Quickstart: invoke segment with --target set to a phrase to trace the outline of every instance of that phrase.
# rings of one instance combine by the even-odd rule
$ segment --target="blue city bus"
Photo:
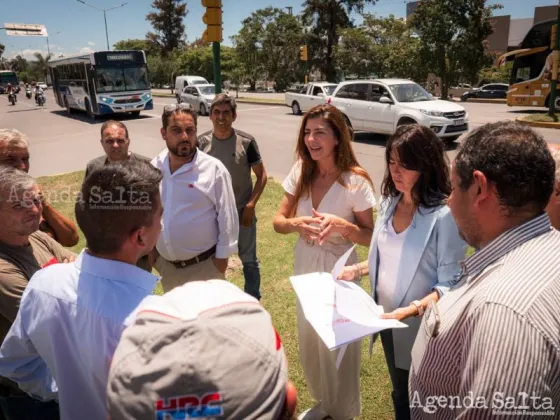
[[[7,85],[10,84],[17,90],[19,90],[19,81],[16,72],[9,70],[0,70],[0,93],[3,94],[7,89]]]
[[[100,115],[109,115],[117,113],[131,113],[137,116],[141,111],[153,109],[153,100],[150,87],[148,67],[144,51],[103,51],[84,55],[53,60],[48,63],[54,96],[58,105],[67,109],[68,114],[78,110],[85,111],[91,120]]]

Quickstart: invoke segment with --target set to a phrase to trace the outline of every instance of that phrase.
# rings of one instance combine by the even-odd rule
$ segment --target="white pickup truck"
[[[324,82],[322,83],[309,83],[303,92],[299,93],[294,93],[290,92],[285,94],[285,104],[291,108],[294,115],[299,115],[303,112],[305,112],[317,105],[326,103],[328,96],[332,95],[332,94],[338,85],[331,83]]]

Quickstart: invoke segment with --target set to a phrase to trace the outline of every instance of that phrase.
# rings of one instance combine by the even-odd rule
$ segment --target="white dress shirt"
[[[111,360],[125,326],[125,320],[144,298],[152,293],[159,278],[135,266],[117,261],[97,258],[82,250],[74,263],[52,265],[37,272],[31,279],[23,294],[18,314],[0,349],[0,375],[16,382],[22,390],[39,399],[59,401],[61,420],[98,420],[107,418],[106,390]]]
[[[158,253],[168,261],[181,261],[188,260],[208,250],[216,245],[216,258],[227,258],[238,251],[239,223],[231,177],[225,166],[218,160],[198,150],[192,161],[182,166],[171,175],[167,149],[152,160],[152,164],[163,172],[163,178],[160,188],[164,210],[162,224],[162,231],[157,246]]]

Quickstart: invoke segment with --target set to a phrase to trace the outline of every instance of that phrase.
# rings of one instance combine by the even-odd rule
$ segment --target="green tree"
[[[470,80],[474,79],[480,70],[491,63],[491,59],[486,50],[486,39],[493,31],[492,26],[489,19],[492,15],[493,10],[501,8],[501,5],[486,5],[486,0],[422,0],[411,19],[420,37],[421,51],[422,58],[426,63],[441,79],[441,97],[447,100],[449,87],[460,78]]]
[[[305,0],[303,6],[302,19],[304,26],[311,27],[311,31],[306,38],[309,50],[312,55],[311,63],[314,67],[319,68],[326,77],[329,82],[337,82],[337,77],[336,64],[334,56],[334,50],[339,41],[340,30],[344,28],[348,28],[353,26],[350,16],[352,12],[362,13],[366,4],[375,4],[377,0]]]
[[[5,50],[5,45],[4,45],[0,43],[0,58],[1,58]]]
[[[143,50],[149,58],[150,55],[159,55],[160,51],[159,45],[149,41],[145,39],[128,39],[124,40],[121,40],[113,45],[114,50]]]
[[[303,33],[301,24],[296,17],[288,14],[277,8],[269,7],[254,12],[248,17],[242,21],[242,27],[238,34],[231,37],[236,53],[239,58],[237,68],[242,70],[245,74],[245,80],[250,84],[251,90],[255,89],[256,82],[260,79],[274,80],[277,88],[281,89],[296,79],[298,70],[301,65],[298,58],[299,48],[303,41]]]
[[[188,12],[185,0],[153,0],[152,7],[157,10],[146,15],[146,20],[150,21],[156,33],[148,32],[146,36],[148,40],[160,46],[164,53],[170,53],[184,44],[185,28],[183,21]]]
[[[480,85],[484,84],[493,83],[507,83],[509,84],[512,66],[513,66],[513,62],[511,61],[506,64],[499,67],[487,67],[481,70],[478,74],[478,80],[475,81]]]
[[[52,57],[51,53],[46,55],[45,56],[38,52],[33,54],[36,60],[32,63],[32,75],[38,80],[36,81],[46,80],[48,67],[48,63]]]
[[[339,43],[335,49],[335,58],[340,68],[344,73],[353,75],[359,78],[373,77],[408,78],[421,83],[425,81],[427,74],[427,70],[419,56],[420,44],[418,39],[413,34],[412,28],[404,21],[396,18],[392,15],[386,18],[378,17],[374,15],[366,14],[362,26],[358,28],[349,28],[341,30]]]
[[[14,59],[10,60],[10,68],[15,71],[19,73],[27,71],[28,67],[28,63],[26,59],[20,55],[17,55]]]

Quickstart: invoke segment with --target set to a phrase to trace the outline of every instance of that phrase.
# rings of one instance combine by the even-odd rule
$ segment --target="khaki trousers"
[[[161,276],[161,281],[164,292],[167,292],[178,286],[181,286],[187,282],[217,279],[225,280],[225,274],[218,270],[213,261],[213,256],[197,264],[194,264],[187,267],[178,268],[161,256],[159,256],[154,265],[155,268]]]

